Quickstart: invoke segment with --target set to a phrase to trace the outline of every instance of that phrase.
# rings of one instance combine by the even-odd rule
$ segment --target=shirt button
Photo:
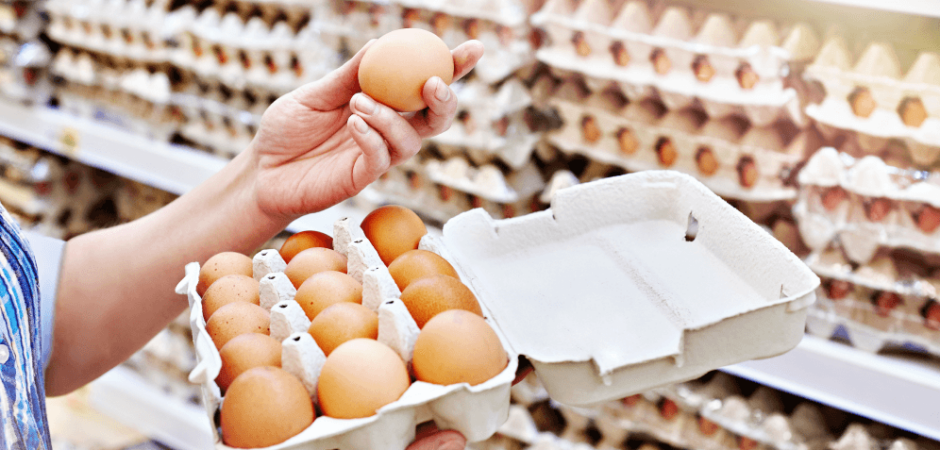
[[[10,354],[10,352],[9,348],[5,345],[0,344],[0,364],[2,364],[6,363],[9,358]]]

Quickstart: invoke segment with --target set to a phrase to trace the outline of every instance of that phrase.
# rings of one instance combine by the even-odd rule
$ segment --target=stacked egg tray
[[[831,136],[845,130],[856,133],[863,150],[870,154],[879,154],[893,140],[902,142],[907,150],[907,157],[918,167],[931,168],[940,156],[940,57],[937,53],[921,52],[904,74],[893,48],[888,44],[876,42],[869,44],[856,61],[841,36],[835,35],[826,41],[815,60],[805,69],[805,78],[819,84],[824,90],[821,102],[806,106],[806,113],[816,121],[821,131]]]
[[[544,395],[533,397],[529,391],[536,382],[529,386],[517,385],[512,390],[513,398],[517,403],[510,407],[509,418],[493,438],[470,447],[476,450],[585,450],[592,449],[615,450],[658,450],[661,446],[704,450],[803,449],[858,450],[886,449],[897,450],[936,449],[938,443],[924,439],[917,440],[881,426],[849,421],[839,437],[838,430],[843,428],[826,419],[839,414],[811,402],[802,402],[789,412],[782,406],[780,393],[765,387],[759,388],[746,398],[741,396],[736,379],[717,372],[709,381],[697,380],[639,394],[592,408],[569,408],[546,400]]]
[[[806,327],[810,333],[828,338],[834,336],[849,340],[855,347],[872,352],[885,348],[901,348],[940,355],[940,305],[937,294],[940,283],[937,271],[928,269],[937,265],[937,261],[927,261],[910,252],[890,252],[883,249],[868,263],[860,266],[850,263],[845,257],[841,248],[834,246],[808,256],[807,263],[823,280],[817,294],[819,301],[811,310]]]
[[[505,79],[517,71],[535,63],[533,45],[530,41],[532,35],[527,16],[538,7],[542,0],[487,0],[483,1],[453,0],[444,1],[434,0],[353,1],[343,0],[327,0],[314,7],[314,15],[322,34],[332,47],[338,49],[343,47],[354,50],[362,47],[367,41],[399,28],[420,28],[436,33],[451,49],[469,39],[481,40],[485,48],[485,56],[476,66],[475,73],[484,83],[493,84]]]
[[[128,60],[119,60],[108,55],[93,54],[64,47],[56,54],[49,71],[53,77],[58,107],[74,116],[98,120],[134,133],[160,141],[167,141],[183,119],[174,113],[174,109],[170,103],[170,82],[165,72],[157,71],[151,72],[146,65],[137,64]]]
[[[695,108],[668,111],[654,99],[629,101],[616,91],[588,93],[578,81],[567,81],[560,86],[549,101],[556,108],[564,124],[560,129],[548,133],[548,141],[565,152],[583,154],[592,159],[619,166],[629,171],[664,169],[677,170],[694,176],[719,195],[728,198],[754,202],[768,202],[796,199],[797,191],[792,175],[808,149],[819,142],[811,131],[794,131],[778,124],[748,128],[748,123],[737,118],[709,119]]]
[[[0,5],[0,80],[0,96],[6,99],[26,104],[43,104],[48,100],[51,89],[47,74],[47,68],[51,55],[46,43],[39,37],[45,22],[41,16],[41,5],[37,2],[5,2]]]
[[[532,19],[533,24],[545,30],[549,43],[537,51],[538,59],[552,67],[557,76],[564,78],[574,73],[582,73],[593,91],[601,91],[613,83],[628,99],[637,100],[656,95],[672,110],[681,109],[698,102],[710,117],[720,118],[732,115],[744,116],[757,125],[768,125],[781,118],[805,124],[796,90],[788,86],[791,71],[795,73],[799,63],[815,55],[818,43],[812,31],[803,24],[786,27],[779,31],[773,22],[765,20],[754,21],[742,26],[727,14],[696,11],[658,1],[650,8],[645,1],[610,2],[606,0],[549,0]],[[739,38],[736,31],[743,28],[745,33]]]
[[[905,247],[932,254],[940,253],[940,241],[937,237],[937,230],[940,223],[940,186],[932,174],[917,171],[903,170],[886,165],[881,159],[870,155],[857,160],[830,147],[819,150],[811,157],[799,174],[800,196],[794,210],[803,239],[812,250],[826,248],[835,237],[840,240],[848,258],[855,264],[868,263],[881,247]]]

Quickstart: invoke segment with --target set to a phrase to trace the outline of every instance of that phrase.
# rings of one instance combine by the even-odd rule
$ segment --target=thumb
[[[417,440],[407,447],[406,450],[464,450],[466,446],[466,439],[458,432],[449,430],[447,431],[439,431]]]
[[[361,61],[366,51],[376,40],[372,39],[368,42],[349,60],[340,67],[319,80],[302,86],[291,93],[295,100],[302,105],[313,110],[322,111],[334,110],[348,103],[353,95],[360,91],[360,86],[358,80],[358,72]]]

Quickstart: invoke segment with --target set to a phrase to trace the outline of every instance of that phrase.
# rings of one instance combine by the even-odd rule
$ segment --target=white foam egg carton
[[[501,374],[480,385],[437,386],[416,381],[401,398],[367,419],[342,420],[321,417],[299,435],[269,449],[402,449],[413,439],[415,424],[433,419],[440,428],[456,429],[475,442],[491,436],[508,417],[510,388],[519,354],[528,357],[553,400],[574,405],[595,404],[662,385],[693,378],[723,365],[785,353],[802,339],[807,307],[813,302],[818,279],[792,253],[694,179],[680,173],[656,171],[610,178],[556,192],[550,210],[496,222],[481,210],[472,210],[445,223],[442,238],[424,237],[420,247],[446,256],[480,301],[485,316],[510,354],[510,364]],[[364,282],[363,303],[380,314],[379,338],[408,359],[418,329],[397,297],[400,293],[374,250],[355,225],[342,218],[334,227],[334,249],[347,255],[350,275]],[[280,271],[286,266],[273,249],[255,255],[255,277],[261,279],[262,306],[272,308],[271,334],[284,341],[283,366],[303,379],[310,392],[314,392],[316,368],[325,359],[305,330],[308,322],[292,299],[293,288]],[[206,330],[196,286],[200,264],[190,263],[176,292],[188,294],[191,307],[190,321],[199,362],[189,380],[202,384],[204,401],[211,421],[222,398],[214,380],[221,366],[220,356]]]
[[[931,165],[940,155],[940,54],[922,51],[904,75],[892,45],[882,43],[871,43],[856,61],[841,36],[835,35],[826,41],[813,63],[806,67],[803,77],[819,82],[825,89],[825,97],[821,103],[808,105],[805,113],[820,123],[835,128],[852,130],[871,137],[881,143],[891,138],[898,138],[905,142],[913,160],[922,165]],[[899,112],[909,98],[920,101],[919,123],[906,124]],[[868,114],[863,117],[853,111],[853,96],[858,88],[866,88],[874,104],[865,107],[859,111]]]
[[[906,247],[932,253],[940,253],[940,240],[935,229],[928,232],[920,228],[915,217],[925,207],[940,208],[940,184],[931,178],[924,179],[921,172],[911,172],[891,167],[874,155],[856,159],[829,146],[816,152],[807,162],[797,178],[801,187],[793,212],[798,222],[800,233],[809,248],[815,250],[823,249],[838,235],[850,260],[857,263],[867,263],[881,247]],[[880,199],[890,202],[879,221],[872,221],[867,211],[871,204]],[[833,189],[841,189],[845,194],[827,208],[823,197]]]
[[[518,70],[535,62],[534,51],[529,39],[531,30],[528,23],[528,12],[532,10],[537,0],[490,0],[482,1],[460,0],[358,0],[345,2],[325,2],[315,9],[317,28],[337,51],[343,46],[358,49],[371,39],[377,38],[395,29],[413,27],[435,32],[451,49],[470,39],[476,39],[484,43],[485,53],[474,69],[475,76],[487,83],[495,83],[505,79]]]
[[[606,0],[549,0],[530,21],[549,35],[551,43],[537,51],[537,58],[555,69],[558,76],[565,77],[573,72],[587,76],[592,90],[601,90],[614,82],[630,100],[644,98],[657,93],[670,109],[681,109],[698,100],[710,116],[718,118],[730,115],[743,115],[756,124],[766,126],[782,116],[800,124],[805,123],[796,91],[784,83],[792,64],[813,58],[819,43],[810,27],[800,24],[779,31],[773,22],[760,20],[749,23],[739,37],[735,20],[726,14],[695,11],[661,2],[654,3],[651,9],[645,1],[610,2]],[[756,81],[739,82],[739,71],[748,71],[757,77]],[[700,63],[708,72],[697,72]]]
[[[695,176],[704,184],[723,197],[748,201],[769,202],[797,198],[797,188],[785,182],[786,174],[797,167],[804,158],[806,148],[813,147],[816,137],[809,130],[787,140],[775,126],[753,127],[746,131],[742,123],[734,119],[708,119],[692,110],[670,111],[661,116],[654,102],[636,101],[626,104],[609,92],[590,94],[586,97],[571,83],[561,87],[550,101],[563,119],[563,128],[547,133],[549,142],[566,152],[583,154],[595,160],[622,167],[630,171],[665,169],[677,170]],[[748,156],[757,169],[757,177],[753,187],[742,186],[738,166]],[[704,148],[709,149],[717,162],[717,167],[712,174],[703,173],[697,161],[699,151]],[[663,165],[656,148],[666,140],[672,144],[677,154],[672,165]],[[598,132],[592,143],[586,135],[584,121],[592,117]],[[620,133],[628,133],[633,145],[632,152],[624,151]]]

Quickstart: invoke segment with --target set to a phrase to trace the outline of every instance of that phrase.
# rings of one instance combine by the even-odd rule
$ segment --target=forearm
[[[246,151],[204,183],[157,212],[127,224],[76,237],[67,243],[58,290],[52,354],[46,376],[46,385],[49,395],[64,394],[90,381],[124,360],[147,342],[187,306],[186,298],[174,293],[174,287],[182,277],[184,264],[194,261],[204,261],[214,254],[223,251],[251,252],[286,226],[290,218],[271,218],[259,211],[253,192],[256,166],[250,151]]]

